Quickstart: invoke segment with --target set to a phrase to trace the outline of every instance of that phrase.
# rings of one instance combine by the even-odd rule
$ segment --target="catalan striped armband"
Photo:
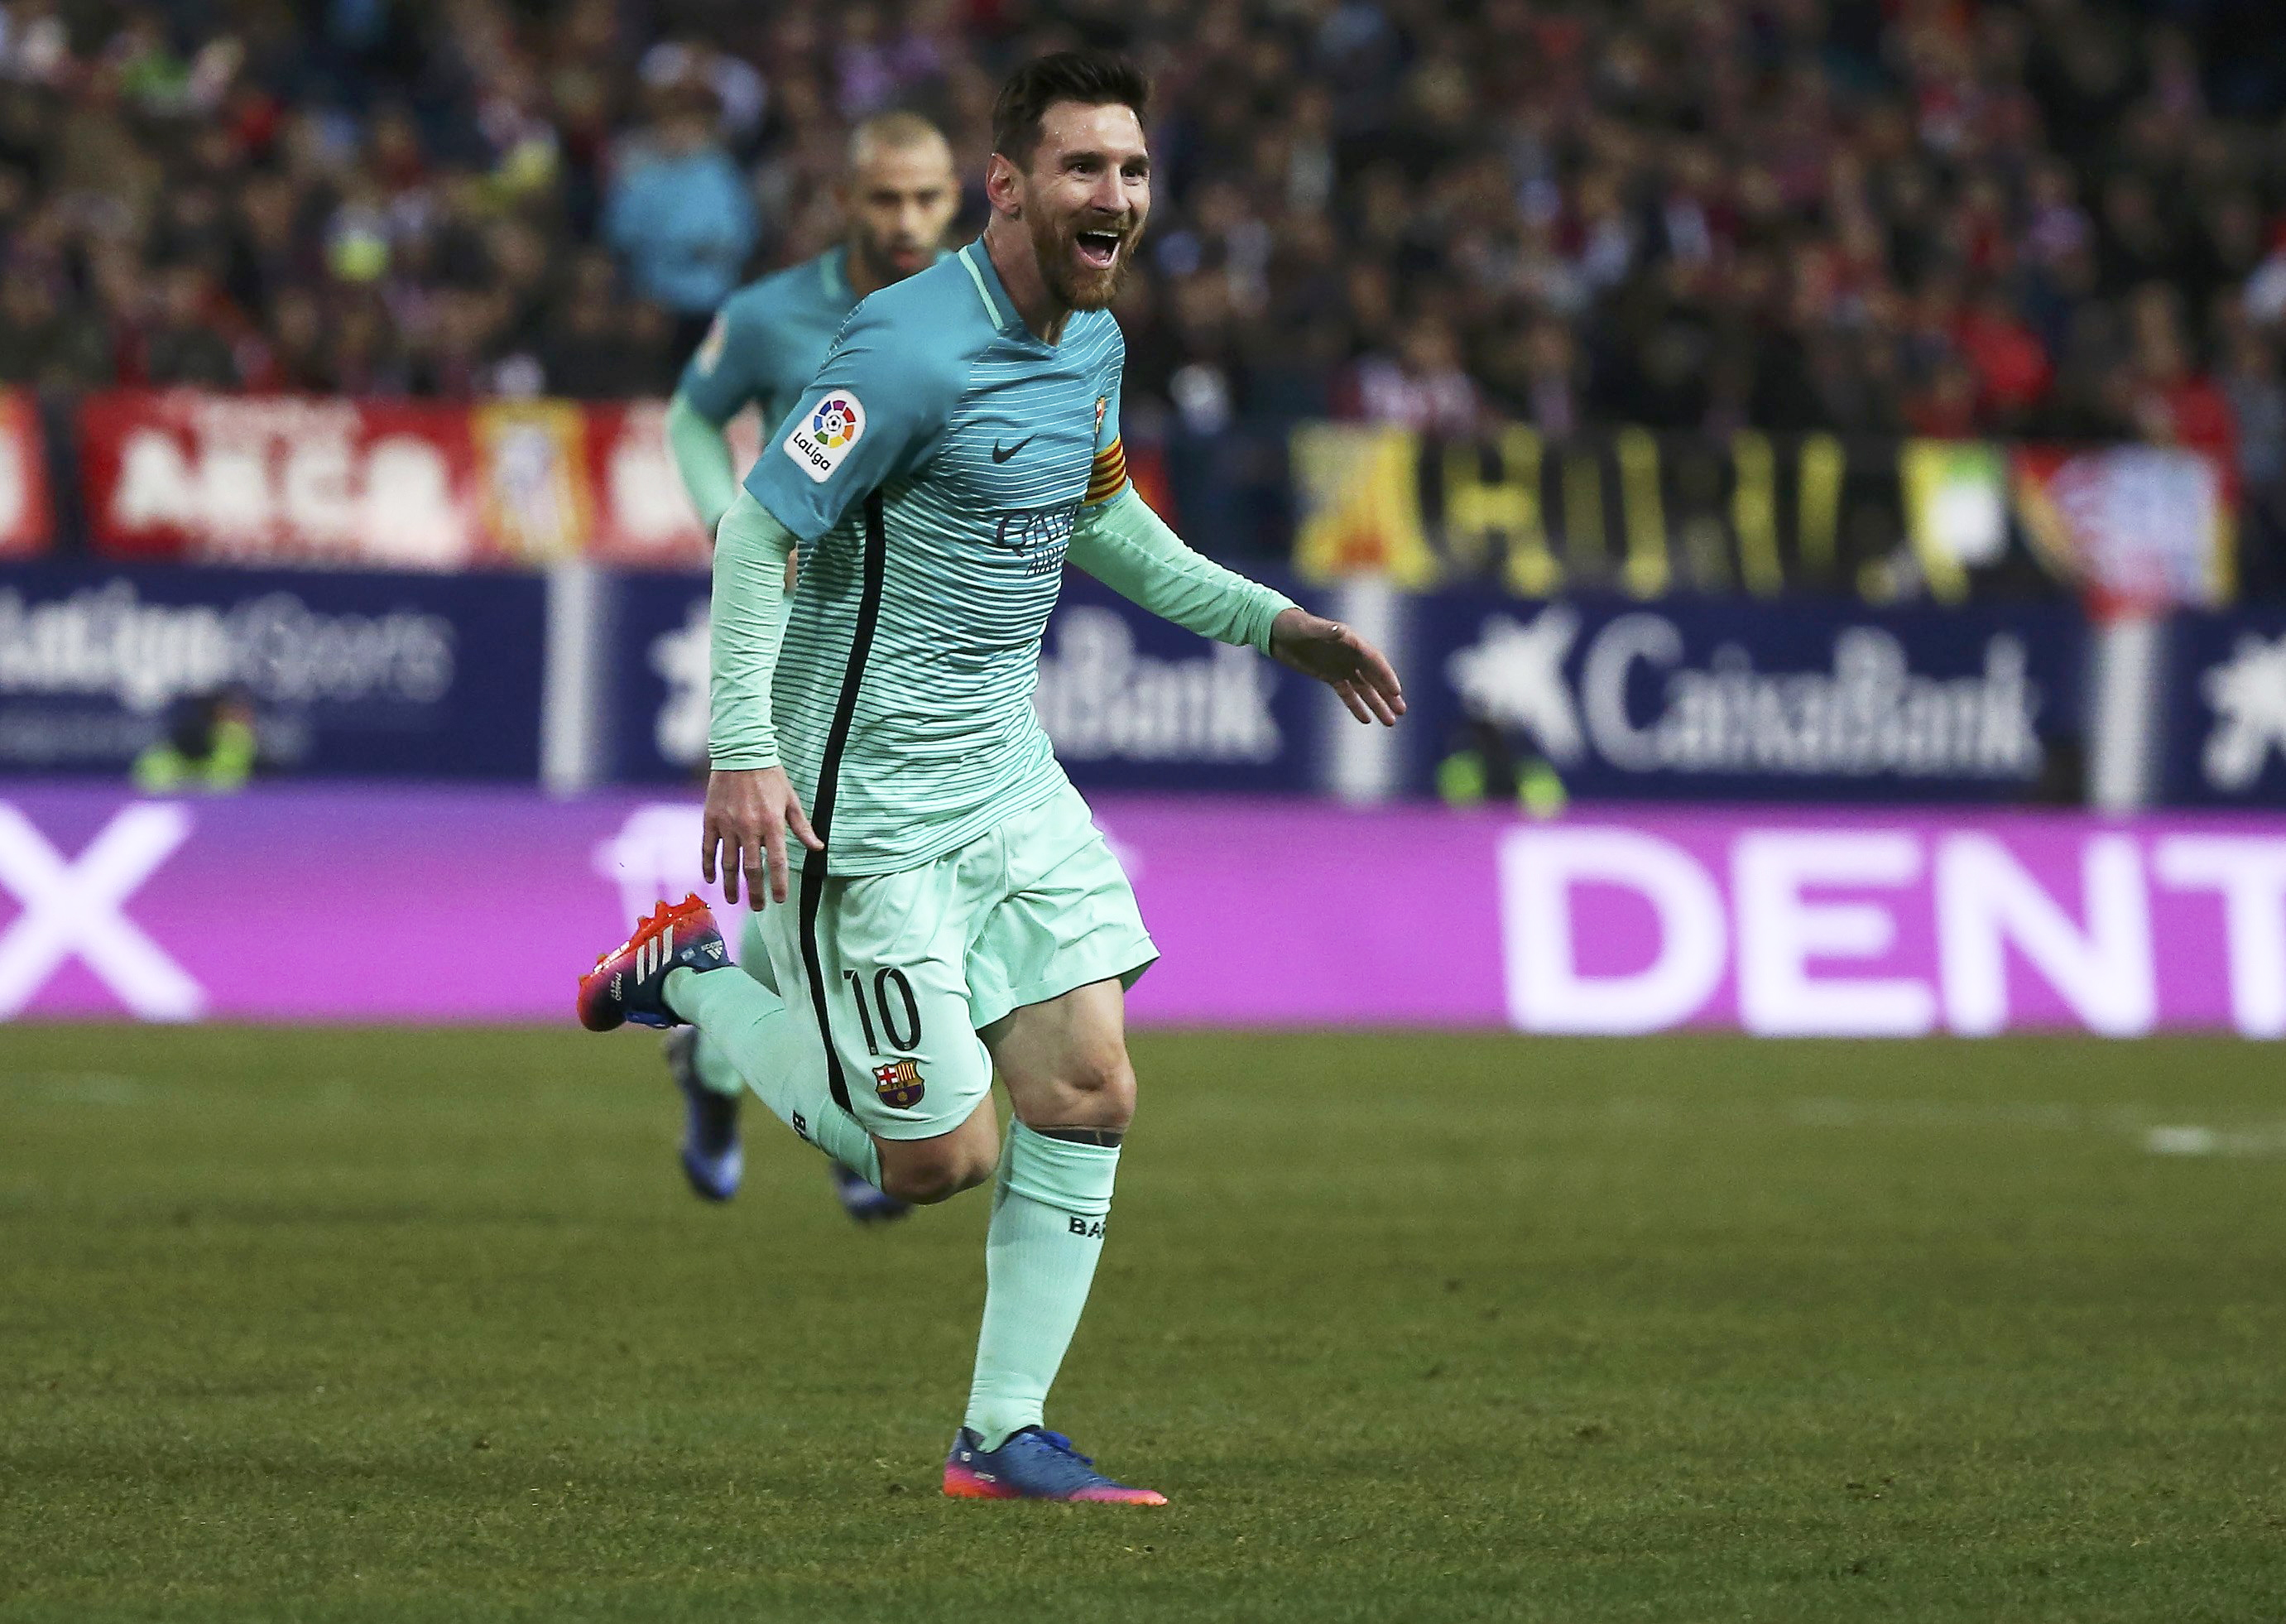
[[[1127,486],[1129,480],[1121,438],[1115,438],[1095,453],[1083,505],[1095,505],[1109,501]]]

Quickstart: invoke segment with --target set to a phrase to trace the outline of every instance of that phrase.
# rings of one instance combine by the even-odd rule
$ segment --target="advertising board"
[[[1543,823],[1429,810],[1351,810],[1285,800],[1108,797],[1096,808],[1164,956],[1131,995],[1138,1023],[1226,1026],[1510,1026],[1527,1032],[1628,1034],[1697,1027],[1778,1035],[1904,1036],[2067,1029],[2117,1036],[2187,1028],[2286,1037],[2286,819],[2187,815],[2116,824],[2077,815],[1951,816],[1675,810]],[[0,1015],[276,1021],[570,1021],[573,977],[656,899],[697,888],[698,806],[690,797],[551,800],[524,791],[266,791],[225,801],[138,800],[104,791],[12,790],[0,805]]]

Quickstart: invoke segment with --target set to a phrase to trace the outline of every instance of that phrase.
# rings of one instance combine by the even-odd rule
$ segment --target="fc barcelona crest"
[[[903,1110],[917,1106],[925,1096],[925,1083],[915,1060],[910,1058],[900,1058],[873,1069],[877,1095],[890,1108]]]

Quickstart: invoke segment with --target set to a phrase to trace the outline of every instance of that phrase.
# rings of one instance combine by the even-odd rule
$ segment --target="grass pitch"
[[[832,1208],[819,1162],[753,1108],[748,1189],[729,1209],[702,1208],[672,1165],[676,1111],[650,1045],[576,1034],[0,1029],[0,1618],[67,1620],[2250,1620],[2286,1616],[2286,1119],[2278,1051],[2223,1043],[1768,1044],[1708,1038],[1596,1043],[1482,1037],[1140,1037],[1144,1098],[1095,1299],[1050,1414],[1117,1472],[1173,1494],[1165,1511],[944,1502],[934,1477],[963,1400],[981,1284],[981,1194],[886,1232],[857,1233]]]

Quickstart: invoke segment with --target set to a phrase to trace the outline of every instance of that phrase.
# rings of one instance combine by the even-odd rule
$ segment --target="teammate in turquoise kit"
[[[1120,332],[1108,311],[1150,205],[1143,78],[1123,58],[1086,51],[1046,56],[1017,71],[996,104],[986,233],[950,259],[864,300],[757,464],[719,532],[714,572],[712,751],[701,869],[754,900],[776,991],[733,971],[703,902],[663,907],[582,980],[579,1012],[588,1027],[691,1022],[721,1046],[771,1110],[825,1154],[902,1199],[933,1202],[997,1176],[987,1245],[987,1293],[967,1411],[944,1469],[948,1495],[1162,1503],[1163,1495],[1112,1481],[1044,1423],[1044,1401],[1083,1311],[1100,1251],[1136,1085],[1123,1043],[1123,991],[1157,956],[1124,876],[1056,762],[1030,705],[1040,638],[1067,559],[1144,606],[1201,634],[1255,647],[1333,686],[1359,721],[1393,724],[1405,702],[1387,661],[1360,637],[1190,552],[1128,484],[1119,439]],[[1004,1146],[989,1089],[997,1068],[1014,1110]],[[783,590],[783,561],[799,550],[799,589]]]
[[[861,296],[924,269],[937,259],[960,196],[949,148],[940,130],[918,114],[896,111],[866,120],[849,137],[848,171],[836,191],[847,233],[836,248],[743,288],[722,304],[707,335],[688,363],[666,420],[668,442],[694,506],[711,537],[740,489],[723,427],[753,402],[768,429],[781,419],[824,361],[835,335]],[[685,1101],[686,1126],[679,1158],[693,1192],[708,1201],[726,1201],[735,1194],[744,1172],[738,1114],[745,1085],[727,1055],[693,1027],[671,1032],[665,1049],[669,1069]],[[861,1224],[903,1217],[910,1207],[833,1163],[834,1186],[846,1211]],[[751,973],[767,976],[767,959],[751,922],[738,959]]]
[[[851,310],[866,295],[924,269],[943,256],[942,240],[959,205],[959,190],[949,147],[936,126],[913,113],[878,114],[857,126],[849,138],[847,172],[835,193],[847,230],[841,244],[741,288],[724,302],[706,337],[686,365],[666,416],[667,440],[688,492],[710,537],[738,493],[738,478],[723,429],[752,402],[767,427],[777,423],[816,373]]]

